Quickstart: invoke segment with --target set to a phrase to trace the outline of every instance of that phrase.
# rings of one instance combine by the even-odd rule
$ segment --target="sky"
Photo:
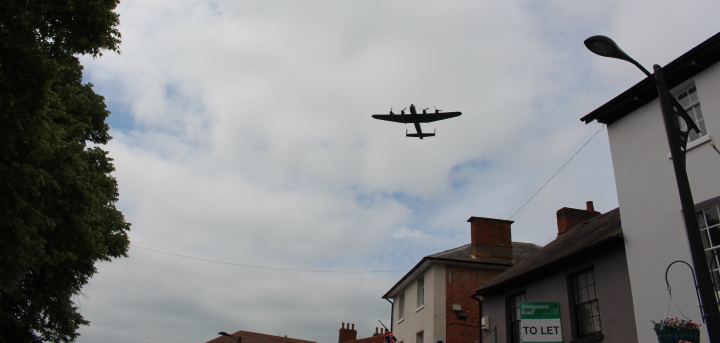
[[[714,1],[393,1],[349,1],[123,0],[119,5],[122,54],[107,52],[100,58],[82,57],[85,79],[107,100],[112,141],[104,147],[114,160],[120,195],[117,205],[131,224],[129,257],[96,264],[98,271],[75,300],[90,325],[81,328],[79,342],[207,342],[219,332],[243,330],[328,343],[336,343],[341,322],[354,323],[360,337],[370,336],[379,322],[390,323],[390,304],[380,297],[425,256],[470,242],[469,216],[512,219],[512,240],[545,245],[557,235],[555,212],[562,207],[585,208],[585,201],[593,201],[597,211],[606,212],[618,206],[606,129],[599,123],[584,124],[579,119],[645,77],[628,62],[595,56],[584,47],[583,40],[598,33],[611,37],[631,56],[647,67],[666,64],[719,31],[720,2]],[[404,137],[411,125],[375,120],[371,116],[411,106],[464,113],[460,117],[422,125],[424,131],[438,134],[422,140]],[[564,164],[568,163],[531,201],[527,202]]]

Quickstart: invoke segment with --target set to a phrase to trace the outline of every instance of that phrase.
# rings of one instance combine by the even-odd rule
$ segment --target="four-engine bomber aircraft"
[[[377,119],[402,123],[413,123],[416,129],[416,134],[410,134],[406,132],[406,137],[417,137],[421,139],[425,137],[430,137],[435,136],[435,133],[423,133],[420,125],[421,121],[427,123],[442,120],[459,116],[463,113],[459,112],[447,112],[441,113],[441,111],[436,108],[434,113],[427,113],[428,108],[423,109],[423,114],[418,114],[414,105],[410,104],[410,114],[405,114],[405,109],[402,110],[400,114],[395,114],[391,109],[389,114],[376,114],[371,116],[376,119]]]

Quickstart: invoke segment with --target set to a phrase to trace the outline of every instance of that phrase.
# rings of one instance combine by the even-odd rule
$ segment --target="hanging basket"
[[[654,329],[657,335],[659,343],[678,343],[678,341],[687,341],[693,343],[700,343],[700,328],[677,328],[665,326],[655,326]]]

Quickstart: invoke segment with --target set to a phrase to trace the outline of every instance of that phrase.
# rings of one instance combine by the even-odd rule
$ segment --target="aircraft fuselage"
[[[413,123],[416,129],[417,134],[418,134],[420,139],[423,139],[423,135],[419,120],[415,120]],[[417,115],[416,106],[415,108],[414,104],[411,104],[410,109],[411,114],[413,115]]]

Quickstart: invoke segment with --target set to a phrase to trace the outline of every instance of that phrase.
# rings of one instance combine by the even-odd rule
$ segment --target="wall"
[[[572,338],[571,316],[573,315],[569,306],[567,275],[593,266],[596,283],[596,290],[600,309],[602,332],[605,336],[602,342],[620,342],[635,343],[639,341],[635,339],[635,324],[632,301],[630,294],[629,276],[626,267],[625,255],[623,246],[618,246],[613,249],[598,255],[591,259],[582,261],[575,261],[572,266],[567,266],[536,280],[527,283],[521,287],[512,287],[502,293],[483,297],[483,315],[490,317],[491,327],[497,326],[498,334],[498,342],[507,342],[506,309],[506,297],[525,291],[527,302],[544,302],[557,301],[560,305],[563,342],[570,342]],[[494,335],[492,334],[485,339],[483,343],[494,343]],[[658,341],[654,337],[647,342]],[[483,331],[484,336],[490,331]],[[648,329],[652,331],[648,321]]]
[[[609,126],[608,131],[623,229],[635,311],[635,321],[641,325],[637,336],[641,342],[651,342],[657,340],[648,321],[661,319],[665,313],[669,299],[665,281],[665,270],[670,263],[677,260],[691,261],[674,174],[658,100],[652,102]],[[720,158],[708,143],[694,148],[687,153],[687,168],[695,202],[699,203],[720,196],[720,184],[714,178],[715,172],[720,166]],[[720,97],[715,96],[720,89],[720,67],[716,64],[694,78],[709,136],[720,135]],[[684,266],[676,265],[671,269],[669,277],[673,293],[673,298],[687,316],[696,321],[701,320],[690,272]],[[702,340],[708,341],[706,332],[702,329]],[[647,323],[648,330],[642,330],[643,323]],[[671,311],[670,316],[680,316]]]
[[[418,276],[424,275],[425,295],[425,304],[422,308],[418,308],[417,303],[417,276],[405,289],[405,298],[406,304],[404,320],[399,321],[399,310],[396,303],[395,315],[396,321],[393,329],[393,333],[398,340],[407,343],[415,343],[417,333],[424,330],[424,335],[425,343],[433,343],[439,340],[444,340],[444,319],[441,327],[435,323],[434,319],[440,318],[436,312],[444,310],[444,302],[445,292],[444,281],[445,267],[441,264],[433,264],[423,273],[418,273]],[[438,301],[442,301],[442,306],[438,306]],[[396,297],[393,301],[397,301]]]
[[[474,343],[479,337],[479,328],[470,326],[475,326],[479,325],[479,313],[478,302],[471,297],[474,293],[475,289],[499,274],[503,270],[473,268],[455,265],[446,267],[446,282],[447,296],[444,305],[447,331],[446,336],[447,338],[446,343]],[[452,305],[461,305],[461,311],[452,311]],[[468,315],[468,319],[459,319],[458,314],[461,313]]]

